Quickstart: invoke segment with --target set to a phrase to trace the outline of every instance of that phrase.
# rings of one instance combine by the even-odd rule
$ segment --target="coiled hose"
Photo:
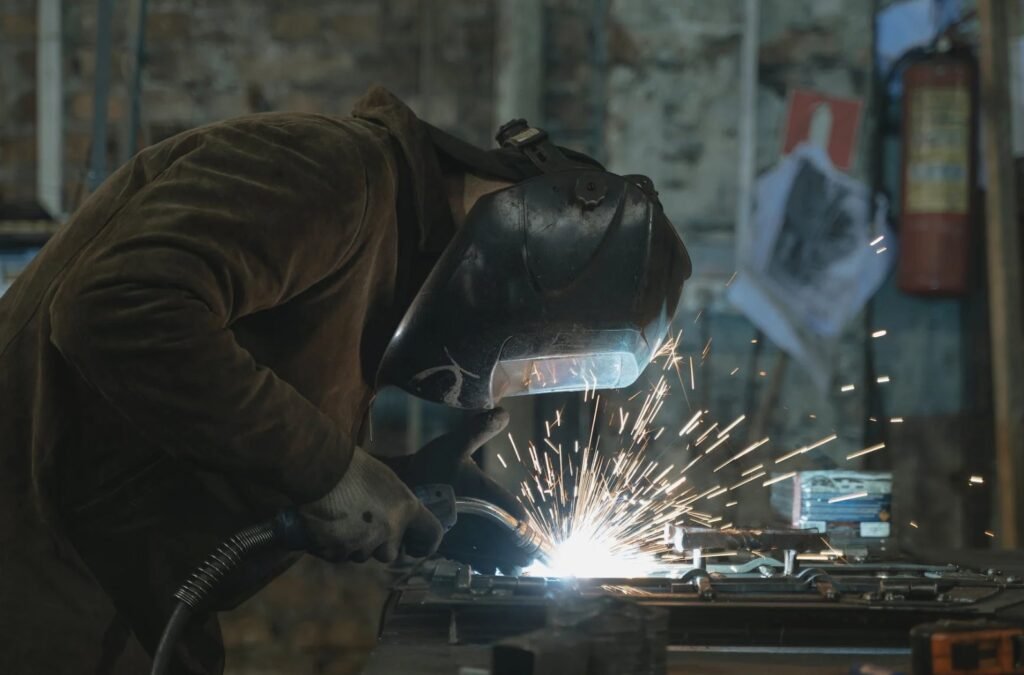
[[[223,542],[189,577],[173,595],[178,602],[172,612],[156,650],[150,675],[167,675],[172,662],[175,647],[194,613],[202,609],[204,603],[217,589],[221,581],[249,555],[273,544],[281,544],[292,550],[304,550],[308,542],[299,516],[294,510],[281,511],[272,521],[244,529]],[[454,524],[458,513],[483,517],[502,526],[512,534],[518,546],[529,554],[547,562],[552,552],[551,543],[532,528],[528,521],[521,521],[502,509],[486,501],[470,498],[456,499],[452,487],[447,485],[427,485],[418,487],[415,491],[418,497],[448,530]]]
[[[244,529],[223,542],[190,576],[173,595],[178,601],[169,619],[155,653],[150,675],[166,675],[173,660],[174,648],[192,616],[219,585],[221,581],[249,555],[287,537],[286,529],[292,526],[294,516],[286,513],[269,522]]]

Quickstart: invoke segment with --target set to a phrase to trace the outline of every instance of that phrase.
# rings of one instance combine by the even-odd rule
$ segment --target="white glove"
[[[311,542],[310,552],[319,557],[338,562],[348,560],[361,562],[373,557],[385,564],[394,561],[402,550],[413,557],[424,557],[433,553],[439,545],[443,532],[441,524],[412,493],[391,469],[358,447],[354,451],[350,466],[337,485],[321,499],[298,508]]]

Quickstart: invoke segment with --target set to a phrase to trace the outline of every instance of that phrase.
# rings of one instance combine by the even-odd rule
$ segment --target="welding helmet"
[[[398,386],[418,397],[464,409],[493,408],[504,396],[624,387],[634,383],[664,341],[691,264],[683,241],[665,215],[651,181],[643,176],[620,176],[560,151],[542,131],[515,119],[501,128],[497,137],[503,152],[514,151],[535,167],[535,175],[479,199],[438,260],[402,319],[383,356],[378,383]],[[440,149],[459,154],[464,149],[443,136]]]

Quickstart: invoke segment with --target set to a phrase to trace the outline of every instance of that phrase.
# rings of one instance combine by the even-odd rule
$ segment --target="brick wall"
[[[147,23],[147,59],[143,76],[141,142],[156,142],[182,130],[227,117],[265,110],[288,110],[345,115],[370,84],[382,82],[422,114],[476,142],[485,143],[491,134],[493,4],[474,0],[345,0],[329,3],[312,0],[150,0]],[[0,127],[0,196],[11,201],[35,197],[35,3],[30,0],[7,0],[0,16],[0,105],[5,123]],[[90,148],[95,70],[96,0],[63,3],[66,206],[72,207],[80,200]],[[128,97],[135,25],[134,2],[120,2],[115,10],[108,139],[109,170],[130,156],[127,144],[130,103]]]
[[[35,109],[35,63],[36,9],[33,0],[7,0],[0,10],[0,117],[0,200],[34,192],[36,151],[34,131]]]

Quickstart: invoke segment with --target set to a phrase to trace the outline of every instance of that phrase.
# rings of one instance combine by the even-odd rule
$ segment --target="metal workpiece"
[[[671,525],[666,525],[663,539],[677,553],[689,553],[692,567],[701,570],[708,570],[706,551],[711,550],[740,551],[751,551],[780,550],[782,554],[782,575],[792,577],[798,570],[798,554],[820,550],[822,545],[828,546],[828,537],[814,530],[794,530],[720,529]]]
[[[672,539],[675,550],[680,553],[696,549],[743,550],[749,551],[770,550],[794,551],[798,553],[821,551],[822,546],[827,546],[828,537],[815,530],[729,529],[721,529],[680,526],[675,526]]]
[[[591,579],[497,576],[471,574],[466,566],[449,561],[436,561],[402,591],[392,618],[408,630],[413,620],[425,630],[438,631],[454,615],[463,644],[480,644],[543,628],[573,623],[572,615],[584,606],[572,604],[579,599],[611,597],[645,606],[661,607],[669,613],[670,644],[723,644],[740,634],[744,644],[807,646],[903,646],[907,631],[915,624],[948,618],[1024,618],[1024,583],[1002,575],[993,576],[952,567],[891,562],[868,563],[819,563],[788,576],[779,574],[784,562],[757,557],[745,563],[709,564],[706,571],[678,563],[679,575],[630,579]],[[777,571],[767,576],[759,569],[768,565]]]
[[[553,555],[553,544],[525,520],[520,520],[511,514],[490,502],[469,497],[461,497],[456,500],[456,510],[459,515],[472,515],[484,518],[502,526],[514,535],[519,547],[542,562],[549,562]]]

